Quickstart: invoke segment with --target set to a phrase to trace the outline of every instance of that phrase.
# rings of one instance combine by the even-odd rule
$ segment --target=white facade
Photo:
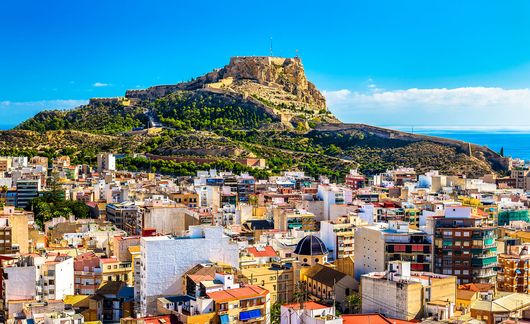
[[[37,273],[37,268],[34,266],[16,267],[8,267],[3,270],[4,274],[4,278],[3,283],[4,283],[3,296],[4,302],[22,300],[35,300],[37,291],[36,283]]]
[[[70,257],[60,262],[55,263],[46,263],[43,269],[43,279],[46,284],[43,289],[44,299],[51,300],[62,300],[67,295],[74,295],[74,259]]]
[[[116,170],[115,157],[113,154],[109,153],[101,153],[97,155],[97,158],[98,172],[107,171],[114,171]]]
[[[191,268],[199,263],[216,262],[227,264],[238,269],[239,263],[239,249],[237,244],[230,242],[228,237],[224,235],[222,227],[208,226],[190,226],[190,235],[182,237],[168,236],[142,237],[141,242],[140,292],[140,311],[143,317],[156,311],[156,298],[161,296],[178,294],[182,292],[182,275]]]

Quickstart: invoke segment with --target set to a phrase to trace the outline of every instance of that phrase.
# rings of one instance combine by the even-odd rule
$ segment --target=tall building
[[[114,171],[116,170],[115,157],[113,154],[109,153],[99,153],[97,156],[97,162],[98,172],[109,171]]]
[[[330,252],[330,259],[333,260],[354,256],[354,236],[356,227],[349,217],[338,218],[338,221],[321,221],[320,226],[320,236],[326,245]]]
[[[141,242],[140,289],[140,313],[144,316],[155,313],[156,307],[156,299],[164,295],[179,294],[182,290],[182,275],[191,268],[199,263],[217,262],[229,265],[235,268],[239,268],[239,249],[237,243],[232,243],[228,237],[224,235],[222,227],[208,226],[192,226],[186,236],[164,236],[142,237]]]
[[[471,207],[447,207],[443,217],[435,217],[430,221],[434,222],[434,272],[444,274],[457,276],[459,284],[472,283],[494,283],[496,274],[493,268],[497,265],[497,255],[495,227],[486,225],[487,220],[487,216],[482,216],[474,215]]]
[[[380,223],[370,226],[362,227],[358,228],[355,234],[355,279],[359,282],[362,275],[372,272],[384,272],[389,261],[407,261],[411,263],[411,269],[415,271],[432,271],[432,258],[431,235],[419,230],[410,228],[408,222],[398,221],[391,221],[388,223]]]

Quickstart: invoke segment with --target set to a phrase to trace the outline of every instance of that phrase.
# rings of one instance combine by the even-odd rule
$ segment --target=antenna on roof
[[[273,48],[272,37],[270,37],[270,56],[273,56]]]

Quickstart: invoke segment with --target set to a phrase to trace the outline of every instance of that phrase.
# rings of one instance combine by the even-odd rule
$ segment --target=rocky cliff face
[[[252,81],[260,85],[275,88],[280,88],[284,91],[295,96],[300,101],[307,104],[311,109],[326,109],[326,104],[324,96],[316,89],[315,85],[307,80],[301,60],[297,58],[259,57],[233,57],[228,65],[221,69],[212,73],[211,76],[218,82],[223,79],[228,80],[231,78],[237,84],[245,81]]]
[[[276,109],[277,113],[291,114],[304,113],[312,115],[325,115],[332,118],[327,111],[325,99],[316,86],[307,80],[300,58],[290,58],[246,56],[242,57],[232,57],[228,65],[197,78],[193,81],[174,85],[166,85],[151,87],[144,90],[128,90],[125,96],[130,98],[151,99],[157,98],[178,90],[187,90],[210,89],[223,90],[240,93],[247,96],[251,96]]]

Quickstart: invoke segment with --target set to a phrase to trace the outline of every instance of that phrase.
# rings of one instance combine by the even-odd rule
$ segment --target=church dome
[[[322,240],[316,236],[312,235],[308,235],[301,239],[298,243],[294,251],[295,254],[300,255],[306,255],[310,256],[321,255],[328,255],[328,250]]]

